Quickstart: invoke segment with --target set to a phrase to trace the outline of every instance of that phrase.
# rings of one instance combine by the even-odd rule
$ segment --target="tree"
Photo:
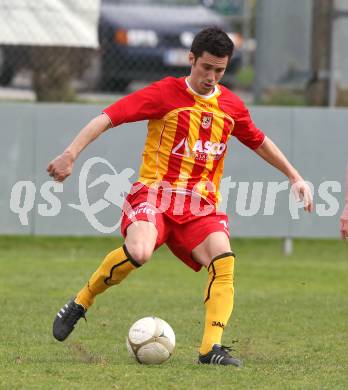
[[[311,57],[311,70],[312,76],[307,89],[307,100],[310,105],[321,106],[327,106],[329,103],[329,83],[331,60],[331,43],[332,31],[333,9],[333,0],[313,0],[312,23],[312,34]]]
[[[31,47],[30,52],[31,65],[33,72],[33,87],[36,94],[37,101],[72,101],[75,97],[75,91],[72,85],[74,77],[81,75],[88,65],[90,60],[91,50],[79,48],[57,47]]]

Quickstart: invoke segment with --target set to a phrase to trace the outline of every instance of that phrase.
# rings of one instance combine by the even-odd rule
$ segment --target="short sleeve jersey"
[[[227,150],[227,143],[230,137],[234,136],[251,149],[256,149],[263,143],[265,135],[254,124],[247,109],[241,99],[225,87],[218,85],[209,96],[196,94],[192,89],[185,78],[169,77],[152,84],[121,99],[107,108],[103,111],[109,118],[113,126],[136,121],[148,120],[148,130],[140,172],[139,181],[148,186],[161,184],[166,187],[170,186],[172,190],[198,194],[215,206],[220,199],[219,188],[223,172],[224,160]]]

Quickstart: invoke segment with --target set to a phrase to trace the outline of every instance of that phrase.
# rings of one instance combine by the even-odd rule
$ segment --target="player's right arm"
[[[96,117],[86,125],[63,153],[55,158],[48,166],[47,170],[50,176],[59,182],[63,181],[71,174],[74,162],[85,147],[98,137],[98,136],[111,127],[115,127],[125,123],[134,122],[154,118],[161,118],[164,114],[164,106],[160,86],[163,81],[159,81],[126,96],[104,109],[103,114]]]
[[[98,137],[105,131],[111,127],[111,123],[109,118],[106,114],[101,114],[90,121],[79,133],[65,151],[50,162],[47,168],[47,171],[51,177],[53,177],[55,181],[62,182],[71,174],[74,162],[85,147]]]

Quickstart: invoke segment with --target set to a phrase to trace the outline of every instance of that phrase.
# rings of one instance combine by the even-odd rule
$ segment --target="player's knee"
[[[153,251],[153,246],[146,242],[139,241],[137,242],[128,243],[127,247],[128,251],[131,256],[136,262],[140,264],[144,264],[146,262],[151,258]]]

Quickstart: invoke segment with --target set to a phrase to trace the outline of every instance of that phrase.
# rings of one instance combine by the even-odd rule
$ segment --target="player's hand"
[[[340,227],[341,239],[344,240],[348,238],[348,216],[346,216],[342,215],[340,219]]]
[[[292,190],[295,197],[296,201],[303,201],[304,205],[304,210],[308,212],[312,212],[313,206],[313,198],[311,190],[309,186],[303,179],[292,182],[291,190]]]
[[[74,161],[72,155],[68,152],[64,152],[64,153],[58,156],[53,160],[50,162],[47,168],[47,171],[52,178],[56,181],[59,182],[63,182],[67,177],[71,175],[72,170]]]

